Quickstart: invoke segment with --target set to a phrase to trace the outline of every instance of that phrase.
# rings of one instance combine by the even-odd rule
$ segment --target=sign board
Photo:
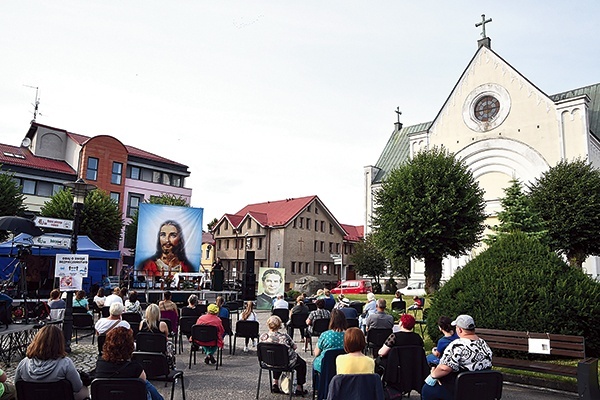
[[[540,339],[528,338],[528,349],[529,353],[544,354],[550,354],[551,350],[550,343],[550,339]]]
[[[337,253],[331,253],[330,256],[333,260],[334,261],[334,265],[342,265],[342,258],[341,254]]]
[[[34,244],[40,246],[52,247],[57,248],[63,248],[68,249],[71,245],[71,239],[67,237],[61,237],[46,235],[35,237],[32,238]]]
[[[68,230],[73,230],[73,221],[71,220],[60,219],[44,217],[37,216],[34,221],[36,226],[40,227],[49,228],[61,229]]]
[[[78,276],[83,278],[88,276],[89,255],[85,254],[57,254],[55,261],[55,277],[61,278],[64,277],[69,276],[73,277]]]

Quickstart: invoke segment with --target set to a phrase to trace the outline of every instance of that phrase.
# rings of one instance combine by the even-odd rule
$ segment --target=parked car
[[[418,282],[415,282],[409,283],[406,287],[397,289],[404,295],[407,296],[417,296],[421,297],[426,295],[425,286],[425,282],[421,281]]]
[[[364,294],[372,292],[372,284],[370,280],[348,280],[341,283],[338,287],[331,289],[331,294]]]

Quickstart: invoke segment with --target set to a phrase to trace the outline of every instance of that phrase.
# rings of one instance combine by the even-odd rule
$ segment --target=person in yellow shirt
[[[353,327],[346,330],[344,337],[344,349],[347,354],[341,355],[336,358],[336,366],[337,374],[373,374],[375,365],[374,359],[363,354],[363,351],[366,345],[365,335],[359,328]]]

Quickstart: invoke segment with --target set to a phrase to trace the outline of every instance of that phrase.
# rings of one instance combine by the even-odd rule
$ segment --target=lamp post
[[[81,213],[87,193],[97,188],[96,185],[88,184],[80,177],[76,182],[64,182],[63,186],[70,188],[73,195],[74,219],[71,241],[71,253],[76,255],[78,248],[78,237]],[[71,353],[71,342],[73,323],[72,307],[73,299],[73,291],[69,290],[67,293],[66,306],[63,323],[63,334],[65,338],[65,347],[67,352]]]

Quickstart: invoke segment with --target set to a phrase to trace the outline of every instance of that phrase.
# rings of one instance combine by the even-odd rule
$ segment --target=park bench
[[[563,365],[542,360],[532,360],[493,356],[493,366],[530,371],[547,374],[573,377],[577,379],[578,390],[580,399],[600,399],[600,390],[598,386],[598,358],[585,357],[585,340],[583,336],[512,331],[492,329],[477,329],[475,334],[484,339],[491,349],[508,350],[522,353],[543,355],[539,358],[548,357],[556,358],[558,356],[566,358],[579,360],[577,366]],[[538,350],[530,350],[530,339],[543,339],[534,346]]]

